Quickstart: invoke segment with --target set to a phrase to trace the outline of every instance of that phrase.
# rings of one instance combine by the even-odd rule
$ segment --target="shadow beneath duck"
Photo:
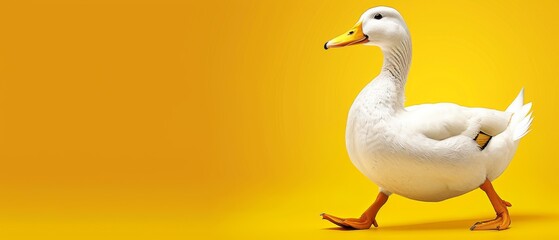
[[[481,218],[456,220],[440,221],[424,223],[415,223],[403,225],[397,225],[379,226],[378,230],[385,231],[412,231],[435,230],[445,230],[462,229],[466,230],[477,221],[488,218],[489,217],[479,217]],[[520,224],[523,222],[541,222],[546,221],[555,220],[559,219],[559,215],[553,214],[539,213],[537,214],[516,214],[512,216],[512,222],[516,224]],[[322,230],[350,231],[353,229],[347,229],[339,227],[329,227]]]
[[[327,228],[323,228],[323,230],[339,231],[352,231],[356,229],[351,229],[339,227],[329,227]],[[370,227],[373,228],[375,227]]]

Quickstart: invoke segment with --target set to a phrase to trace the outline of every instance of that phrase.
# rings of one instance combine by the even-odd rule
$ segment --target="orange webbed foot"
[[[375,227],[379,227],[375,219],[378,212],[381,207],[385,204],[388,199],[388,195],[380,191],[375,201],[361,216],[360,218],[340,218],[329,214],[323,213],[321,214],[322,218],[327,220],[341,227],[348,229],[369,229],[373,224]]]
[[[340,218],[329,214],[323,213],[321,215],[323,219],[325,219],[341,227],[348,229],[368,229],[373,225],[376,227],[378,227],[376,220],[368,220],[370,219],[364,217],[360,218]]]
[[[478,222],[473,225],[470,229],[471,230],[503,230],[508,229],[511,223],[510,215],[509,214],[507,208],[508,207],[512,206],[509,202],[502,200],[502,204],[505,210],[501,213],[496,215],[498,216],[495,219]]]

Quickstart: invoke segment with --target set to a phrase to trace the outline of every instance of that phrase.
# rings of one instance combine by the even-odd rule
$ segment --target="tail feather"
[[[531,102],[522,106],[519,111],[514,112],[513,118],[517,119],[519,121],[526,117],[528,113],[529,113],[532,106],[532,104]]]
[[[508,107],[505,111],[508,112],[515,112],[522,108],[522,107],[524,103],[524,89],[523,87],[515,99]]]
[[[531,102],[524,105],[524,99],[523,95],[524,93],[524,89],[522,89],[516,98],[507,109],[506,112],[512,112],[513,114],[511,121],[511,125],[513,132],[512,136],[514,141],[516,141],[520,139],[524,136],[530,131],[530,127],[533,120],[532,114],[530,111],[532,106]]]
[[[530,113],[530,116],[523,119],[517,126],[514,132],[513,138],[515,141],[518,140],[524,136],[529,132],[530,132],[530,129],[529,129],[533,120]]]

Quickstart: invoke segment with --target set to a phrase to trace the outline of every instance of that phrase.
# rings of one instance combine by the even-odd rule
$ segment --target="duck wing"
[[[440,103],[436,104],[425,104],[407,107],[405,112],[401,116],[405,129],[423,135],[428,138],[440,141],[458,136],[466,136],[475,140],[480,138],[481,144],[479,140],[480,148],[485,139],[499,134],[505,130],[509,124],[512,113],[483,108],[469,108],[450,103]],[[485,143],[490,140],[488,138]]]

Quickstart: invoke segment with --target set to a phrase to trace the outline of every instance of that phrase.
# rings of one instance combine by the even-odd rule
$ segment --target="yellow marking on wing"
[[[474,139],[479,146],[482,150],[485,148],[492,137],[492,136],[486,134],[482,132],[479,132],[475,139]]]

